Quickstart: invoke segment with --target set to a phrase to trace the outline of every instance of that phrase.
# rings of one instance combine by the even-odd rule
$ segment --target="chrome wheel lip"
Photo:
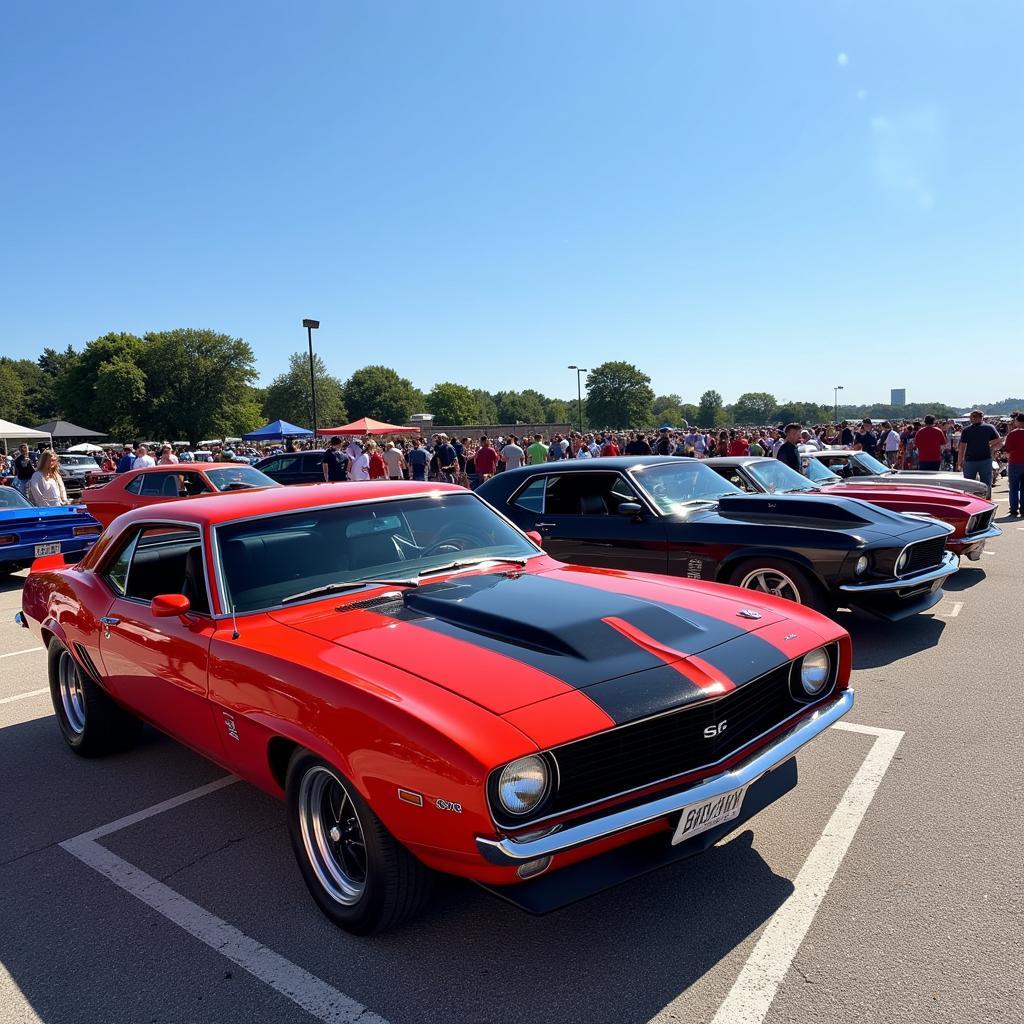
[[[83,736],[86,725],[86,705],[80,676],[78,668],[68,651],[63,650],[58,665],[58,685],[65,722],[70,732],[76,737]]]
[[[344,906],[354,906],[362,897],[366,889],[365,856],[365,838],[355,806],[345,785],[337,774],[325,766],[314,766],[302,777],[297,798],[299,823],[307,859],[324,891],[335,901]],[[351,867],[361,847],[364,867],[362,878]],[[336,815],[331,808],[336,801],[339,809]]]
[[[746,574],[739,583],[739,587],[757,592],[766,593],[786,599],[798,604],[802,603],[799,589],[793,579],[785,573],[777,569],[757,568]]]

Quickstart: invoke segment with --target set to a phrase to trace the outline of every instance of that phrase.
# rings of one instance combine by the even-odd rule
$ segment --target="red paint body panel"
[[[58,634],[87,671],[78,643],[103,677],[98,680],[123,705],[254,784],[281,796],[272,745],[306,747],[338,767],[359,789],[388,829],[431,867],[495,884],[516,882],[514,869],[489,865],[478,854],[475,837],[498,835],[486,798],[486,779],[495,768],[523,755],[607,730],[615,723],[584,691],[527,664],[478,645],[363,609],[338,612],[341,605],[386,592],[385,588],[237,618],[238,639],[231,619],[221,613],[213,584],[215,616],[151,617],[147,603],[119,598],[101,576],[127,530],[140,521],[193,522],[202,532],[207,567],[215,565],[211,528],[236,519],[340,503],[464,489],[453,486],[397,482],[368,482],[273,488],[184,500],[164,509],[139,508],[120,516],[78,566],[38,566],[25,583],[22,607],[31,628],[45,639]],[[751,631],[793,659],[833,639],[840,644],[839,686],[847,685],[851,662],[849,637],[836,623],[790,602],[705,582],[563,565],[543,555],[531,559],[523,572],[722,619]],[[666,819],[559,856],[555,865],[567,864],[671,826]],[[689,677],[711,679],[714,670],[697,656],[662,649],[659,657]],[[399,786],[424,795],[422,808],[397,799]],[[109,613],[120,620],[107,637],[98,619]],[[736,615],[741,608],[756,608],[762,618],[747,623]],[[441,800],[462,806],[460,814],[437,808]],[[651,637],[644,650],[666,647]],[[680,778],[655,789],[679,787]]]

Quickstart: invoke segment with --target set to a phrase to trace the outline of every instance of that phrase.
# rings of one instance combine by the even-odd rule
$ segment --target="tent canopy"
[[[56,440],[71,438],[107,437],[107,434],[82,427],[67,421],[59,420],[52,420],[40,425],[36,429],[46,433]]]
[[[47,431],[28,428],[0,418],[0,439],[21,441],[48,440],[51,436]]]
[[[299,437],[309,438],[313,436],[311,431],[282,420],[278,419],[257,430],[244,434],[241,440],[254,442],[280,440]]]
[[[98,453],[103,451],[102,447],[89,442],[82,442],[67,449],[67,453]]]
[[[346,435],[359,436],[371,434],[420,434],[420,427],[397,426],[365,417],[345,425],[333,428],[320,429],[318,433],[322,435]]]

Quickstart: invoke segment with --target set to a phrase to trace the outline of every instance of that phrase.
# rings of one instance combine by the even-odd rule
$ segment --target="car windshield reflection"
[[[695,461],[680,460],[654,466],[646,466],[633,472],[635,480],[661,511],[668,514],[684,512],[695,503],[714,502],[722,497],[744,494],[742,490],[725,480],[709,467]]]
[[[769,493],[789,493],[812,492],[818,489],[812,481],[778,460],[773,460],[749,464],[746,471],[755,479],[761,489]]]
[[[209,468],[205,470],[207,476],[215,488],[219,491],[226,491],[258,487],[280,486],[275,481],[262,472],[250,466],[238,465],[234,464],[216,468]]]

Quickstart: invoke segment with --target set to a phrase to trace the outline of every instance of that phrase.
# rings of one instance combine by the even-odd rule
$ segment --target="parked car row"
[[[886,488],[885,508],[843,484],[819,493],[800,474],[780,475],[773,460],[607,459],[544,464],[501,473],[473,492],[455,485],[389,481],[283,487],[249,466],[150,467],[88,492],[91,528],[107,527],[88,552],[37,548],[17,619],[46,643],[51,697],[65,743],[83,757],[131,746],[146,721],[283,800],[295,861],[316,905],[337,925],[360,934],[393,927],[425,905],[437,872],[469,878],[530,912],[544,912],[706,849],[797,785],[795,754],[851,709],[849,633],[828,614],[843,605],[895,619],[932,607],[963,552],[991,536],[991,503],[957,494],[906,494]]]

